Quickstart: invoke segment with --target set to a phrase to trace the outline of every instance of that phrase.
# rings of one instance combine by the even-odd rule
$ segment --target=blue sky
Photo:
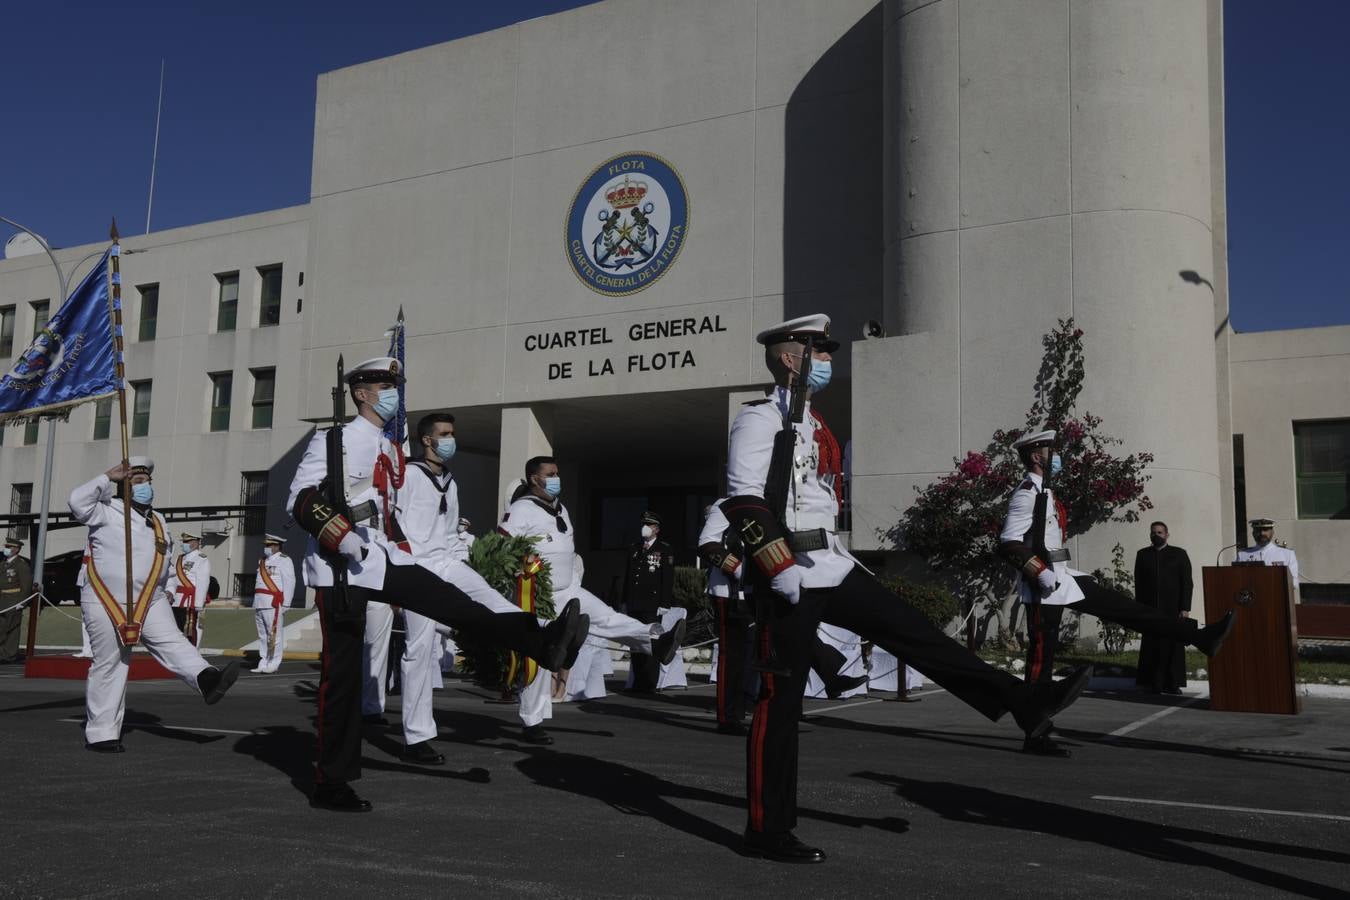
[[[4,113],[0,142],[0,213],[42,232],[59,247],[103,239],[112,212],[126,234],[144,230],[161,56],[167,71],[152,227],[160,229],[305,203],[309,193],[315,78],[322,72],[577,6],[576,0],[392,0],[376,5],[345,0],[127,3],[50,2],[7,6],[0,24],[0,76]],[[1277,7],[1258,0],[1227,0],[1226,11],[1227,127],[1231,315],[1234,326],[1244,331],[1350,323],[1350,289],[1332,262],[1350,249],[1350,100],[1350,57],[1342,47],[1350,25],[1350,4],[1339,0],[1293,0]]]

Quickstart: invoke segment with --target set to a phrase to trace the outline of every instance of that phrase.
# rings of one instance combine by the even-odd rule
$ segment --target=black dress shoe
[[[369,726],[380,727],[388,726],[392,723],[382,714],[378,713],[372,714],[363,714],[362,719],[363,725]]]
[[[563,669],[570,669],[575,665],[580,650],[584,644],[589,631],[590,619],[587,614],[580,614],[572,646],[569,650],[563,664]]]
[[[436,751],[429,741],[423,741],[406,746],[400,757],[402,761],[431,766],[443,765],[445,761],[444,755]]]
[[[1178,696],[1183,694],[1182,690],[1178,688],[1163,688],[1157,692],[1164,695]]]
[[[1235,623],[1236,609],[1230,609],[1220,621],[1199,628],[1191,642],[1197,649],[1211,657],[1216,655],[1224,641],[1232,631]]]
[[[1087,685],[1093,675],[1093,666],[1087,665],[1076,668],[1070,676],[1057,682],[1029,685],[1032,700],[1020,710],[1014,710],[1014,717],[1029,741],[1046,736],[1053,726],[1053,716],[1073,703]]]
[[[675,653],[679,650],[687,630],[686,621],[682,618],[677,620],[674,628],[652,641],[652,656],[662,665],[667,665],[673,660]]]
[[[85,749],[93,752],[102,753],[121,753],[125,752],[122,743],[116,739],[86,743]]]
[[[209,667],[198,674],[197,680],[198,685],[207,706],[217,703],[231,687],[238,677],[239,661],[232,661],[223,668]]]
[[[578,633],[580,624],[579,600],[574,598],[569,600],[560,614],[544,628],[544,647],[535,661],[543,668],[555,672],[564,668],[569,657],[575,658],[574,651],[579,651]]]
[[[747,728],[743,723],[734,721],[719,723],[717,726],[717,732],[721,734],[735,736],[745,736],[747,732]]]
[[[775,834],[747,831],[744,840],[744,848],[747,855],[778,862],[793,863],[821,863],[827,858],[821,849],[805,845],[790,832]]]
[[[540,725],[525,727],[522,732],[522,740],[527,743],[540,746],[554,744],[554,738]]]
[[[369,802],[363,799],[346,783],[316,785],[311,795],[310,802],[311,807],[341,812],[370,812],[373,807]]]
[[[822,679],[827,697],[832,700],[839,699],[842,695],[867,683],[869,677],[865,674],[854,676],[844,676],[836,674],[828,679]]]
[[[1067,758],[1072,756],[1071,751],[1051,739],[1047,733],[1037,737],[1028,737],[1024,742],[1021,752],[1025,754],[1061,758]]]

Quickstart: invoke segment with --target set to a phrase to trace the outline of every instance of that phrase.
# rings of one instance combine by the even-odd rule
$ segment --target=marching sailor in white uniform
[[[550,566],[554,605],[577,599],[583,614],[589,617],[589,635],[622,643],[632,652],[648,654],[664,665],[671,660],[684,637],[686,624],[680,619],[668,633],[659,622],[645,624],[614,609],[581,586],[579,579],[574,578],[575,533],[568,511],[559,498],[561,484],[556,459],[540,456],[527,460],[524,480],[515,492],[499,527],[504,534],[537,537],[536,551]],[[521,717],[524,724],[523,738],[529,743],[550,744],[553,739],[542,727],[542,722],[551,716],[552,685],[544,678],[538,678],[521,693]]]
[[[174,617],[184,634],[195,646],[200,647],[203,637],[202,612],[209,601],[208,590],[211,574],[210,559],[201,551],[201,535],[182,531],[180,551],[169,570],[166,585],[166,594],[173,607]]]
[[[263,557],[259,560],[253,598],[253,606],[259,642],[259,664],[252,672],[266,674],[275,673],[283,659],[285,640],[284,612],[291,604],[296,584],[294,562],[283,552],[284,538],[270,533],[265,535]]]
[[[311,535],[305,558],[305,581],[314,588],[324,635],[324,658],[319,690],[318,755],[311,806],[334,811],[365,812],[373,807],[349,786],[361,773],[361,676],[367,603],[391,603],[452,626],[471,628],[488,640],[536,659],[544,669],[561,669],[585,638],[575,603],[570,605],[546,628],[521,611],[493,613],[410,555],[394,514],[406,474],[401,450],[383,435],[383,424],[398,410],[398,384],[404,380],[398,360],[383,356],[355,366],[345,378],[358,415],[342,428],[342,509],[329,503],[323,489],[329,474],[326,431],[317,432],[306,449],[290,487],[287,505],[297,523]],[[334,585],[333,565],[345,574],[346,588]]]
[[[825,853],[796,839],[798,726],[812,645],[820,620],[842,627],[891,651],[991,720],[1011,711],[1027,735],[1042,734],[1052,726],[1051,716],[1074,700],[1090,676],[1090,670],[1079,671],[1047,696],[990,666],[945,635],[855,561],[835,533],[843,468],[842,449],[809,399],[830,383],[831,355],[840,345],[829,337],[829,316],[812,315],[780,323],[757,335],[775,383],[763,399],[744,404],[732,425],[727,459],[728,498],[719,506],[743,547],[743,569],[757,591],[773,592],[760,640],[774,652],[763,675],[747,748],[748,818],[744,848],[750,854],[784,862],[813,863],[824,861]],[[780,433],[778,466],[769,478]]]
[[[1022,481],[1013,492],[999,539],[998,554],[1020,572],[1019,591],[1028,613],[1026,681],[1033,684],[1050,685],[1063,608],[1071,608],[1143,633],[1157,635],[1194,646],[1212,657],[1234,625],[1232,611],[1216,623],[1200,629],[1194,619],[1173,617],[1100,585],[1092,577],[1068,567],[1070,553],[1065,545],[1069,523],[1065,508],[1055,496],[1051,486],[1060,466],[1058,454],[1054,452],[1056,430],[1045,430],[1020,437],[1013,445],[1027,469]],[[1068,753],[1046,735],[1040,735],[1024,744],[1024,752],[1065,757]]]
[[[1298,602],[1299,579],[1299,563],[1293,550],[1274,540],[1275,521],[1270,518],[1262,517],[1250,520],[1250,526],[1255,543],[1251,546],[1238,550],[1235,561],[1246,563],[1261,562],[1268,566],[1281,565],[1288,567],[1294,593],[1295,602]]]
[[[143,645],[160,663],[201,694],[208,705],[219,701],[237,678],[238,662],[231,662],[222,670],[209,664],[176,626],[164,589],[167,581],[169,541],[165,519],[152,509],[154,463],[148,457],[133,457],[73,490],[68,502],[74,518],[88,528],[89,550],[81,596],[81,616],[89,633],[93,658],[86,681],[86,749],[106,753],[122,753],[121,733],[132,638]],[[124,478],[129,480],[132,494],[131,535],[133,615],[129,620],[125,613],[127,599],[124,507],[118,491]]]

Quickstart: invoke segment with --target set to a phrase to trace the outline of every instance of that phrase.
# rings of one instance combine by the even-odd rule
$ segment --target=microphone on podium
[[[1221,565],[1220,561],[1222,553],[1226,550],[1238,547],[1238,543],[1235,543],[1221,548],[1216,555],[1215,564],[1216,566]]]

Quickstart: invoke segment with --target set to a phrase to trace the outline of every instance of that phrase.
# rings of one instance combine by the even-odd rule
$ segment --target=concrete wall
[[[324,381],[339,350],[352,358],[384,352],[380,335],[402,303],[410,323],[410,404],[418,408],[532,404],[572,398],[752,385],[765,379],[753,335],[784,316],[827,308],[842,334],[856,334],[863,320],[879,317],[881,48],[876,0],[818,3],[807,0],[613,0],[326,74],[319,79],[311,204],[312,298],[320,315],[305,320],[303,359],[313,385]],[[620,299],[597,294],[575,278],[567,258],[563,224],[576,192],[592,169],[611,156],[639,150],[667,159],[683,178],[691,206],[687,241],[669,272],[645,290]],[[698,336],[632,341],[630,326],[676,317],[712,317],[723,330]],[[547,352],[526,350],[527,336],[574,329],[607,329],[611,345]],[[656,371],[627,371],[628,356],[690,350],[695,364]],[[325,395],[313,389],[303,403],[304,415],[321,416]],[[572,363],[573,377],[549,379],[550,364]],[[588,375],[608,358],[616,364],[614,374]]]
[[[1298,519],[1297,508],[1293,427],[1296,422],[1323,419],[1350,419],[1350,326],[1235,334],[1232,340],[1233,432],[1244,436],[1246,503],[1248,518],[1268,516],[1276,520],[1276,538],[1287,542],[1299,557],[1301,578],[1305,581],[1340,584],[1350,583],[1350,563],[1345,552],[1350,545],[1350,520]]]
[[[855,345],[855,391],[855,547],[888,547],[881,534],[908,504],[914,488],[951,469],[953,458],[984,446],[994,429],[1021,426],[1042,352],[1038,338],[1071,315],[1084,330],[1089,373],[1078,409],[1096,412],[1129,449],[1155,453],[1148,493],[1180,544],[1194,548],[1197,562],[1221,543],[1221,450],[1213,425],[1219,404],[1220,367],[1215,354],[1215,296],[1181,281],[1179,270],[1216,271],[1210,117],[1216,94],[1207,48],[1219,9],[1201,0],[1148,2],[941,0],[887,3],[883,27],[888,103],[885,123],[887,203],[885,262],[885,320],[892,338]],[[1144,527],[1100,527],[1078,541],[1076,556],[1087,569],[1105,563],[1116,540],[1133,550],[1147,539]]]
[[[130,440],[130,453],[155,458],[156,506],[238,505],[243,471],[269,471],[268,530],[279,531],[286,517],[280,509],[309,426],[298,420],[298,347],[301,318],[311,311],[296,309],[306,290],[298,284],[305,267],[308,230],[305,206],[124,239],[122,264],[128,381],[153,380],[149,436]],[[94,404],[84,404],[57,426],[51,509],[68,512],[67,499],[72,488],[114,465],[121,457],[116,412],[109,440],[92,440]],[[46,255],[0,261],[0,306],[55,295],[55,276]],[[6,428],[0,460],[0,484],[34,483],[33,511],[38,507],[48,424],[42,424],[37,444],[22,447],[22,428]],[[244,539],[235,521],[230,536],[207,537],[207,551],[223,594],[232,593],[231,573],[253,569],[261,552],[261,535]],[[252,367],[277,370],[272,429],[251,428]],[[206,373],[229,371],[234,375],[232,413],[229,431],[209,432],[210,381]],[[280,325],[259,328],[260,266],[284,266]],[[235,271],[241,276],[236,331],[216,333],[217,274]],[[139,341],[140,296],[137,285],[159,284],[158,322],[154,341]],[[51,532],[47,555],[82,547],[85,530],[78,528]],[[98,246],[60,250],[58,256],[67,267]],[[32,327],[20,318],[15,353],[23,351]],[[223,532],[225,521],[191,527]],[[89,270],[83,268],[72,276],[72,285]]]

